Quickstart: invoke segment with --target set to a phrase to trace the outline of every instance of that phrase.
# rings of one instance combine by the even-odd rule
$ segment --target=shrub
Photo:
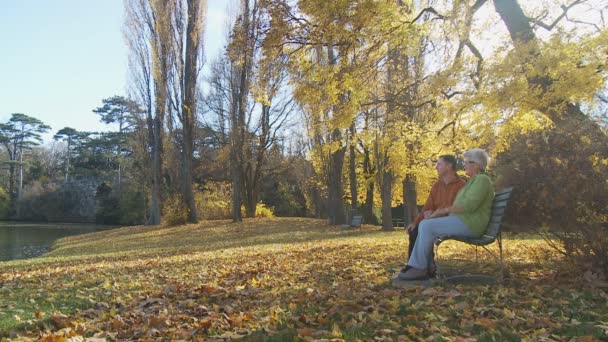
[[[260,202],[260,203],[257,204],[256,209],[255,217],[257,218],[268,217],[274,217],[274,214],[272,208],[267,207],[265,204]]]
[[[10,212],[10,198],[8,194],[4,188],[0,187],[0,220],[7,220]]]
[[[277,179],[269,177],[263,181],[264,183],[260,200],[273,208],[273,215],[280,216],[305,216],[307,209],[306,200],[299,186],[293,182],[289,183],[289,181],[283,178]]]
[[[220,183],[208,185],[204,191],[195,193],[195,200],[199,218],[209,220],[227,219],[232,217],[231,210],[231,204],[230,193],[227,187]]]
[[[118,193],[109,185],[104,182],[97,188],[96,197],[96,215],[95,222],[99,224],[120,225],[132,225],[144,223],[144,217],[145,207],[144,198],[142,193],[126,186]]]
[[[580,270],[591,270],[595,272],[608,272],[608,183],[605,178],[608,173],[608,151],[606,145],[607,137],[593,128],[583,126],[576,132],[567,132],[561,129],[554,129],[516,135],[512,139],[509,149],[496,156],[496,171],[500,175],[499,183],[516,186],[510,203],[506,218],[507,222],[528,230],[537,229],[550,240],[556,238],[559,243],[551,245],[556,249],[570,262],[574,262]]]
[[[161,223],[167,225],[172,226],[186,224],[188,216],[188,209],[180,195],[175,194],[169,197],[164,201],[163,206],[161,219]]]

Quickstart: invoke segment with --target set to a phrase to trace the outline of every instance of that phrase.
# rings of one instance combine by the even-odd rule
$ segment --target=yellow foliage
[[[261,202],[257,204],[256,209],[255,217],[258,218],[269,218],[274,217],[274,213],[272,208],[266,206],[264,203]]]
[[[548,129],[554,125],[551,120],[543,114],[536,111],[517,111],[514,116],[509,119],[499,127],[496,137],[496,141],[495,152],[498,153],[502,152],[508,149],[513,139],[532,132]]]
[[[227,184],[218,183],[207,186],[209,188],[202,192],[197,192],[195,195],[195,200],[198,212],[199,218],[207,220],[211,220],[226,219],[232,217],[230,192],[229,187]]]
[[[173,195],[166,199],[163,204],[162,215],[161,219],[163,225],[173,226],[187,223],[188,211],[187,207],[179,195]]]

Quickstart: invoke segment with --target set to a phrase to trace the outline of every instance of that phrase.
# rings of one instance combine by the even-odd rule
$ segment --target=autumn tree
[[[234,223],[241,220],[241,207],[244,207],[246,217],[254,217],[260,196],[261,178],[274,170],[266,165],[269,152],[282,138],[281,134],[295,105],[288,91],[287,82],[286,59],[284,54],[265,53],[261,48],[265,39],[263,28],[268,26],[269,20],[267,9],[260,6],[259,1],[242,1],[238,15],[232,25],[227,49],[213,65],[210,81],[211,91],[206,101],[206,107],[212,118],[205,123],[216,133],[218,144],[227,152],[224,156],[229,156],[227,162],[230,167],[230,176],[232,183],[232,214]]]
[[[131,49],[131,62],[134,66],[132,78],[133,94],[143,106],[147,116],[148,141],[151,148],[151,183],[150,224],[159,224],[161,220],[162,184],[164,144],[166,137],[165,127],[169,130],[174,138],[173,115],[177,116],[181,124],[180,147],[171,147],[168,152],[181,151],[181,179],[182,196],[188,208],[188,221],[197,221],[192,188],[192,175],[193,131],[195,126],[198,77],[201,68],[203,28],[206,2],[198,0],[186,1],[154,1],[132,0],[126,2],[127,18],[125,24],[127,28],[126,36]]]
[[[168,92],[170,99],[170,113],[176,116],[180,125],[178,134],[172,134],[177,145],[175,151],[179,151],[180,169],[179,186],[180,198],[186,207],[187,213],[187,221],[193,223],[198,221],[193,189],[193,154],[195,138],[194,134],[197,122],[197,104],[199,89],[199,77],[203,64],[203,43],[206,11],[207,5],[206,0],[186,0],[177,2],[169,15],[174,18],[171,28],[171,40],[166,42],[171,51],[170,67],[172,71]],[[169,131],[173,129],[170,123]]]
[[[42,140],[41,134],[46,132],[51,128],[40,120],[22,113],[13,113],[8,122],[0,125],[0,139],[7,151],[9,158],[9,193],[12,199],[17,201],[16,208],[16,214],[19,218],[19,207],[18,202],[21,198],[23,186],[23,169],[24,153],[31,148],[40,144]],[[15,164],[17,167],[17,175],[18,179],[16,196],[14,193],[15,171]]]
[[[76,144],[86,136],[86,135],[70,127],[65,127],[58,131],[53,137],[54,140],[63,140],[66,144],[66,151],[64,165],[64,179],[66,183],[69,179],[69,174],[71,167],[71,163],[73,151]]]
[[[171,49],[173,39],[171,20],[175,5],[172,1],[159,1],[131,0],[125,2],[126,10],[126,31],[127,41],[130,47],[130,62],[134,65],[132,79],[134,92],[146,110],[151,154],[151,194],[149,224],[160,224],[161,219],[163,148],[165,118],[168,110],[168,95],[171,73],[170,62],[172,58]]]
[[[252,76],[256,28],[256,24],[258,13],[257,0],[251,5],[249,0],[240,0],[240,14],[234,25],[232,37],[228,52],[228,57],[231,62],[230,93],[231,98],[229,111],[230,133],[230,144],[232,188],[232,214],[233,223],[242,221],[241,213],[242,197],[242,187],[243,181],[240,167],[244,162],[244,151],[247,133],[246,122],[248,99]]]
[[[264,56],[258,60],[255,70],[255,76],[252,86],[252,98],[256,109],[255,114],[257,120],[252,120],[252,124],[248,128],[251,133],[248,145],[245,163],[241,167],[243,182],[244,204],[247,217],[255,217],[256,207],[258,203],[261,181],[262,177],[270,173],[272,169],[267,166],[268,157],[270,150],[282,143],[283,139],[282,133],[288,124],[291,116],[295,109],[296,104],[288,90],[287,81],[286,61],[284,55],[278,56]]]
[[[384,16],[387,10],[387,5],[382,3],[336,1],[329,3],[301,2],[298,7],[281,4],[274,7],[277,29],[270,36],[277,40],[274,45],[286,50],[292,58],[291,71],[294,76],[295,92],[296,98],[308,116],[309,132],[313,142],[313,163],[318,167],[318,174],[323,176],[327,195],[327,213],[331,224],[344,224],[345,220],[343,173],[348,138],[352,142],[357,140],[353,133],[357,130],[351,128],[356,121],[356,115],[364,110],[361,106],[369,96],[376,78],[374,65],[381,59],[385,33],[389,30]]]

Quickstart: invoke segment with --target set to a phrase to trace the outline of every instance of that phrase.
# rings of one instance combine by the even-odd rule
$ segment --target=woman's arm
[[[463,207],[459,204],[458,203],[454,203],[451,207],[440,208],[440,209],[435,210],[431,216],[431,218],[449,215],[451,213],[461,213],[465,211]]]

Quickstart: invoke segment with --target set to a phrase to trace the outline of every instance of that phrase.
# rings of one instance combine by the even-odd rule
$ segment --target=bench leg
[[[439,254],[439,248],[442,241],[437,239],[434,242],[434,247],[435,267],[435,279],[441,279],[445,278],[445,275],[443,274],[443,270],[441,266],[441,262],[438,260],[440,259]]]
[[[504,279],[504,268],[503,249],[501,232],[500,231],[497,237],[499,249],[499,253],[500,271],[500,283],[503,283]]]

